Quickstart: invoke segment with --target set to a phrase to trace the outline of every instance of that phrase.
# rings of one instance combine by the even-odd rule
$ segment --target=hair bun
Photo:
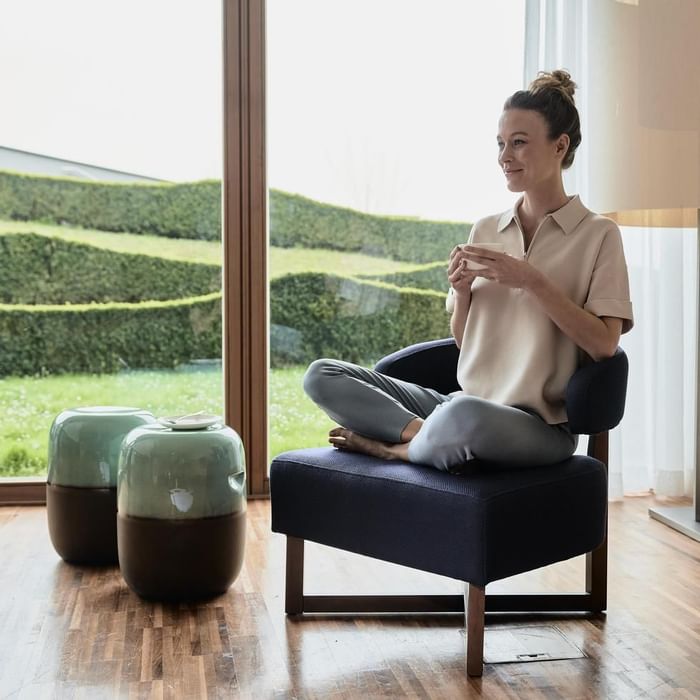
[[[577,86],[575,82],[572,81],[571,76],[566,70],[560,69],[551,72],[539,71],[537,77],[529,84],[529,92],[536,93],[547,90],[554,90],[560,93],[573,103],[575,90]]]

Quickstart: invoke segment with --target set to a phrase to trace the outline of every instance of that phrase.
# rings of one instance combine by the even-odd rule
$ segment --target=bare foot
[[[333,428],[329,433],[329,442],[333,445],[338,448],[369,455],[384,459],[395,459],[396,456],[392,450],[393,445],[368,438],[341,427]]]

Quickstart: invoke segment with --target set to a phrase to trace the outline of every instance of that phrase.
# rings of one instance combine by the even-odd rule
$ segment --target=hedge
[[[71,372],[99,373],[116,371],[122,368],[170,368],[194,358],[221,358],[221,294],[215,293],[188,299],[143,302],[135,304],[124,303],[42,306],[0,304],[0,375],[38,375]]]
[[[221,357],[221,301],[220,292],[188,299],[122,303],[60,305],[0,305],[0,376],[57,374],[69,372],[104,373],[126,368],[171,368],[193,359]],[[403,289],[388,284],[317,273],[304,273],[275,279],[271,286],[271,362],[273,367],[295,364],[306,364],[319,357],[334,357],[357,363],[371,364],[384,355],[412,343],[449,335],[449,321],[444,309],[444,294],[429,290]]]
[[[369,215],[345,208],[320,203],[302,196],[272,191],[270,198],[270,240],[272,245],[283,247],[321,248],[357,252],[404,261],[420,262],[447,261],[451,250],[456,244],[467,242],[472,224],[431,221],[407,218]]]
[[[0,171],[0,218],[43,221],[111,231],[151,234],[180,238],[219,240],[221,235],[221,188],[219,180],[206,180],[190,183],[114,183],[31,175]],[[269,196],[270,244],[282,247],[306,247],[358,252],[400,260],[418,262],[446,261],[453,246],[468,239],[471,224],[429,221],[420,219],[370,215],[346,208],[320,203],[304,197],[271,189]]]
[[[60,239],[29,233],[0,235],[0,303],[13,304],[42,304],[79,303],[117,301],[132,302],[194,297],[221,290],[221,268],[217,265],[176,261],[147,255],[120,253]]]
[[[273,367],[289,364],[305,364],[319,357],[331,357],[361,364],[371,364],[387,353],[416,342],[449,336],[449,318],[445,311],[444,294],[430,290],[403,289],[388,284],[317,273],[305,273],[281,277],[271,282],[271,359]]]
[[[88,181],[75,178],[40,176],[0,171],[0,217],[23,221],[32,220],[79,226],[117,232],[145,233],[180,238],[219,240],[221,228],[221,186],[219,180],[205,180],[192,183],[133,183]]]
[[[418,269],[406,272],[391,273],[380,275],[357,275],[361,279],[381,281],[400,287],[409,287],[421,289],[427,289],[437,291],[443,294],[447,293],[449,286],[447,279],[447,262],[438,262],[428,264]]]

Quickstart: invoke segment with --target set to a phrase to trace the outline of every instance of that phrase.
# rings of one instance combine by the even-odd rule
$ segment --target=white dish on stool
[[[213,425],[223,423],[221,416],[200,411],[200,412],[178,416],[162,417],[158,419],[161,424],[174,430],[197,430],[207,428]]]

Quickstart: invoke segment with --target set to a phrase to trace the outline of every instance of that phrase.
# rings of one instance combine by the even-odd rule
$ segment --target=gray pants
[[[429,465],[446,471],[471,459],[478,458],[522,467],[552,464],[568,458],[576,448],[578,437],[571,433],[566,423],[549,425],[537,414],[458,392],[446,395],[420,385],[392,378],[357,365],[333,359],[320,359],[311,363],[303,379],[304,390],[311,399],[341,426],[365,436],[385,442],[400,443],[403,429],[417,417],[425,420],[418,433],[409,443],[408,454],[410,462]]]

